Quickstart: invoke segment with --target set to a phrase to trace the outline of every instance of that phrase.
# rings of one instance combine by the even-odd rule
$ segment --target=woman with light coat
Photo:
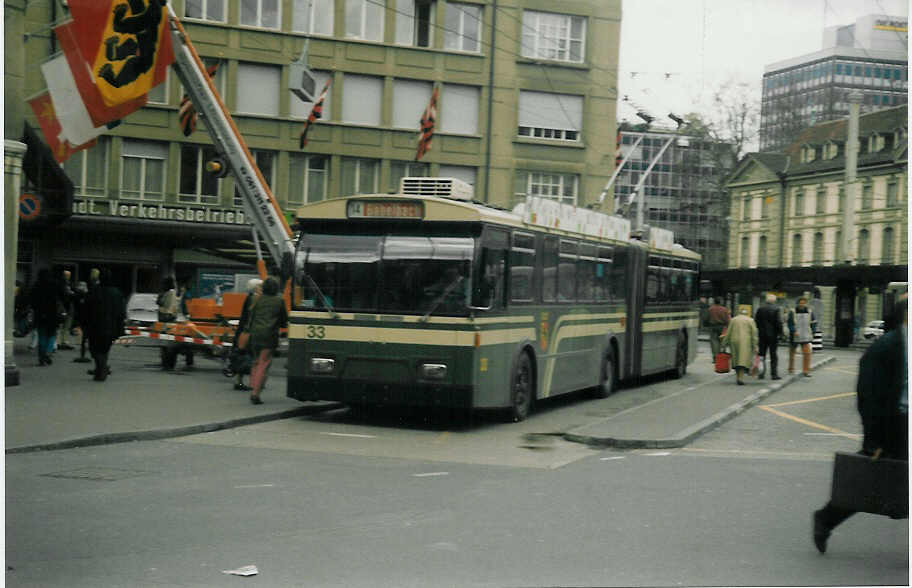
[[[742,309],[738,315],[731,320],[726,333],[722,338],[721,342],[723,347],[729,347],[732,355],[731,360],[737,374],[737,385],[744,385],[743,377],[750,369],[759,349],[759,338],[758,331],[755,321],[750,317],[748,309]]]

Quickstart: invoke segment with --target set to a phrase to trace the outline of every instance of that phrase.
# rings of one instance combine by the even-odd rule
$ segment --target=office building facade
[[[870,15],[859,19],[852,25],[827,28],[824,32],[824,43],[821,51],[771,64],[765,68],[762,87],[760,134],[760,151],[775,151],[784,149],[795,139],[800,131],[814,124],[847,117],[849,113],[848,93],[852,91],[863,93],[862,113],[907,104],[908,79],[907,18]]]
[[[207,65],[217,64],[215,83],[279,203],[289,217],[302,204],[343,195],[395,191],[404,175],[454,176],[474,186],[476,199],[508,208],[530,193],[584,206],[594,201],[613,170],[620,0],[571,0],[558,5],[542,0],[238,0],[175,0],[169,4]],[[195,133],[184,138],[179,125],[180,83],[172,71],[167,82],[153,91],[146,106],[100,137],[97,146],[73,156],[63,167],[74,185],[72,217],[52,231],[22,222],[20,265],[23,275],[37,265],[73,266],[81,277],[88,267],[102,262],[117,265],[120,286],[129,291],[156,289],[159,277],[172,273],[199,283],[201,273],[246,272],[250,265],[231,261],[232,250],[253,251],[247,214],[230,176],[220,179],[207,175],[204,165],[216,152],[201,120]],[[319,88],[331,79],[322,117],[310,131],[306,148],[299,149],[299,137],[311,107],[289,91],[291,66],[305,48]],[[26,10],[26,60],[37,65],[57,50],[47,25],[65,16],[51,3],[31,3]],[[440,90],[437,124],[430,152],[415,162],[419,122],[435,86]],[[28,69],[26,96],[42,91],[45,83],[36,67]]]

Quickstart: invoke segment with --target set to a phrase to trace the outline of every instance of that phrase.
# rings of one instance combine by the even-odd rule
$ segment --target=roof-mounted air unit
[[[419,177],[406,177],[401,180],[401,193],[407,195],[430,196],[448,198],[472,202],[474,195],[473,187],[465,181],[453,178]]]

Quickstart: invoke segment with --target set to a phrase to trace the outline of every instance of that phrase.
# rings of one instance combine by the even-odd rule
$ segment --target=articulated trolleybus
[[[511,420],[524,420],[537,400],[589,388],[596,397],[611,395],[619,381],[670,370],[682,377],[697,349],[699,255],[673,243],[671,232],[652,229],[646,239],[632,239],[627,220],[531,196],[511,212],[471,201],[471,187],[458,180],[438,178],[404,178],[400,194],[351,196],[314,203],[299,209],[294,283],[289,331],[288,396],[302,401],[333,400],[355,405],[385,404],[470,409],[502,409]]]

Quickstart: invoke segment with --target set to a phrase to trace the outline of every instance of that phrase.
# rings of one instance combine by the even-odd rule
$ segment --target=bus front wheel
[[[679,337],[676,354],[675,368],[672,375],[676,378],[681,378],[686,375],[688,360],[688,352],[686,340],[682,337]]]
[[[602,363],[599,383],[594,392],[594,397],[599,398],[606,398],[615,392],[617,383],[614,354],[610,348],[606,353]]]
[[[517,359],[513,375],[511,381],[509,420],[513,422],[518,422],[524,420],[528,415],[530,411],[534,387],[533,384],[533,373],[531,361],[527,353],[521,353]]]

